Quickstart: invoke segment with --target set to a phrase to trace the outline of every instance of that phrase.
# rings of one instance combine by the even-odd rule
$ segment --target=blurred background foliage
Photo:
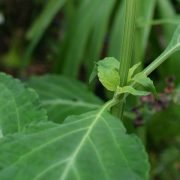
[[[63,75],[73,79],[78,79],[87,84],[91,72],[96,61],[107,56],[120,57],[120,48],[122,39],[123,19],[124,4],[123,0],[0,0],[0,70],[20,78],[25,79],[31,75],[40,75],[48,73],[53,73]],[[152,179],[169,180],[180,179],[180,115],[180,58],[180,52],[176,54],[151,75],[159,92],[158,99],[155,99],[151,96],[139,99],[129,99],[126,112],[125,124],[129,132],[134,132],[140,135],[143,140],[143,126],[146,126],[147,136],[145,142],[152,164]],[[146,66],[162,52],[169,42],[175,29],[180,22],[180,0],[139,0],[139,4],[137,14],[138,19],[135,37],[136,41],[132,65],[142,61],[142,68]],[[111,95],[103,89],[99,83],[95,82],[90,88],[96,92],[102,99],[106,100]]]

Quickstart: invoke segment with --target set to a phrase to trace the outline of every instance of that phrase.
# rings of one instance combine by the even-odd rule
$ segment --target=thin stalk
[[[134,49],[134,40],[135,36],[136,12],[136,7],[138,0],[125,0],[125,12],[124,16],[125,20],[124,22],[123,37],[120,52],[121,56],[120,57],[120,65],[119,69],[120,81],[120,86],[124,86],[127,84],[128,72],[131,65],[131,62]],[[115,107],[115,109],[121,109],[118,112],[120,117],[122,120],[124,108],[124,101],[120,101],[120,104],[116,106],[119,108]],[[117,117],[117,111],[114,111],[114,113]],[[123,96],[122,97],[123,99]]]
[[[169,19],[171,18],[167,19],[156,19],[151,21],[145,22],[141,22],[137,25],[141,28],[144,27],[151,25],[155,26],[155,25],[170,24],[178,25],[180,20],[180,18],[175,19],[177,18]]]
[[[156,69],[163,63],[169,58],[167,57],[170,57],[175,51],[176,53],[176,46],[171,49],[167,51],[163,51],[165,52],[163,53],[158,57],[150,64],[144,69],[144,73],[148,76],[150,74]]]

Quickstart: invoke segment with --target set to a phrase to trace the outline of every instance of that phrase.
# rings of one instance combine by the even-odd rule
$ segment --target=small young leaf
[[[133,77],[134,82],[135,82],[143,86],[146,90],[151,92],[155,95],[156,94],[156,90],[153,82],[149,77],[148,78],[144,72],[141,72],[137,74]]]
[[[119,87],[118,86],[117,91],[119,94],[123,94],[127,93],[131,94],[135,96],[146,96],[150,93],[146,91],[137,90],[131,86],[125,86],[123,87]]]
[[[141,64],[141,62],[138,63],[132,66],[129,70],[128,76],[128,80],[129,82],[132,78],[134,74],[137,69]]]
[[[100,81],[104,87],[110,91],[115,91],[120,82],[119,71],[118,73],[119,65],[119,61],[112,57],[109,57],[102,60],[97,63],[98,65],[98,76]]]

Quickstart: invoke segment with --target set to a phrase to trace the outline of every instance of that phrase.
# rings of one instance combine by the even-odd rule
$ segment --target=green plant
[[[176,52],[180,50],[180,25],[176,30],[169,45],[162,54],[143,70],[139,72],[136,71],[142,63],[137,63],[131,67],[131,63],[132,55],[135,44],[131,43],[133,38],[135,42],[134,29],[135,21],[134,17],[136,1],[126,1],[126,15],[132,15],[128,18],[124,27],[124,38],[121,52],[122,56],[120,62],[114,58],[110,57],[96,63],[95,67],[90,79],[92,81],[97,74],[99,80],[106,89],[114,93],[113,98],[104,104],[100,99],[91,93],[86,86],[76,80],[72,80],[63,76],[48,75],[41,77],[33,77],[25,85],[9,76],[2,73],[0,75],[0,85],[1,89],[0,96],[0,155],[0,179],[6,180],[13,179],[21,180],[38,179],[57,179],[65,180],[82,179],[86,180],[99,179],[115,180],[122,179],[133,179],[144,180],[149,178],[150,164],[144,147],[140,139],[135,135],[131,135],[127,133],[122,121],[124,113],[124,106],[126,99],[129,94],[136,96],[143,96],[148,95],[151,91],[156,97],[156,92],[152,81],[147,76],[157,68],[169,57]],[[172,149],[175,158],[177,156],[177,149]],[[120,111],[120,118],[117,112],[113,110],[114,107]],[[161,161],[166,161],[166,151]]]

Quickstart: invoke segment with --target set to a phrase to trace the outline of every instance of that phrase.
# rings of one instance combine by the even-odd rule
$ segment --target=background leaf
[[[179,59],[180,55],[180,52],[176,52],[178,53],[173,54],[168,61],[165,62],[160,69],[160,73],[164,76],[170,75],[174,75],[176,76],[176,80],[179,84],[180,80],[180,76],[179,69],[180,63]],[[157,0],[157,6],[158,14],[161,19],[171,19],[174,21],[177,19],[178,24],[180,24],[180,19],[178,20],[179,17],[174,8],[173,4],[168,0]],[[162,28],[164,36],[164,40],[167,45],[171,39],[174,32],[177,27],[177,25],[176,24],[168,23],[164,23],[163,25],[162,23]],[[179,7],[178,3],[177,6]]]
[[[180,115],[179,111],[180,105],[179,106],[173,105],[172,104],[169,108],[155,114],[148,123],[148,134],[151,135],[151,140],[156,143],[167,141],[171,142],[172,138],[178,136],[179,136],[180,129],[180,125],[179,121],[180,119]]]
[[[51,1],[47,1],[46,6],[45,4],[44,8],[37,19],[35,19],[35,20],[27,33],[27,37],[30,41],[30,43],[24,55],[24,59],[22,67],[23,66],[27,67],[25,66],[29,65],[31,56],[34,50],[41,39],[46,30],[50,24],[57,13],[62,7],[65,4],[66,0],[49,0]]]
[[[58,122],[62,122],[66,117],[70,115],[77,114],[77,115],[88,111],[93,109],[97,109],[102,103],[102,101],[90,92],[86,86],[79,82],[75,80],[61,76],[51,75],[44,75],[46,76],[38,77],[32,77],[29,82],[29,86],[35,89],[39,95],[40,97],[42,106],[46,109],[47,109],[48,115],[52,121]]]
[[[87,45],[88,37],[96,20],[96,12],[98,12],[101,7],[102,1],[100,0],[92,1],[88,0],[86,1],[80,1],[80,4],[77,9],[73,17],[69,23],[68,29],[66,33],[65,34],[64,42],[57,56],[58,61],[56,61],[54,68],[56,72],[60,72],[65,75],[69,77],[73,78],[77,77],[80,67],[86,46]]]
[[[3,135],[10,134],[23,131],[26,126],[34,122],[35,121],[43,121],[47,120],[46,112],[39,107],[38,95],[36,94],[34,90],[30,89],[26,89],[20,81],[16,79],[14,79],[8,75],[3,74],[5,73],[0,73],[0,90],[1,88],[0,95],[0,128],[2,131]]]
[[[106,1],[105,3],[101,3],[101,5],[96,13],[96,15],[95,22],[93,27],[92,32],[90,35],[90,39],[87,46],[87,51],[85,54],[86,64],[88,73],[88,77],[92,69],[94,62],[101,58],[101,53],[104,47],[104,43],[106,43],[107,39],[107,34],[109,26],[109,22],[111,19],[112,14],[114,9],[114,7],[116,4],[116,0],[112,0],[110,1]]]

